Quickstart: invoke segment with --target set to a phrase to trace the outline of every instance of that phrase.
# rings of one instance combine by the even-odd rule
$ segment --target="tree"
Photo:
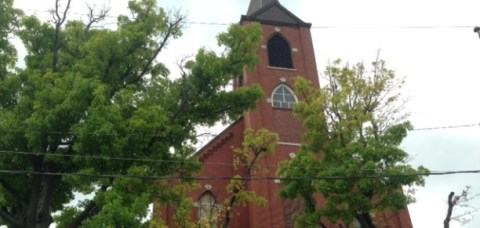
[[[239,206],[245,206],[249,203],[253,203],[257,205],[265,205],[268,201],[262,197],[257,196],[255,191],[251,191],[247,190],[248,184],[255,171],[259,171],[256,165],[260,160],[266,156],[273,155],[279,139],[278,134],[269,131],[265,129],[261,129],[255,132],[251,129],[246,129],[244,135],[243,148],[234,148],[234,164],[236,170],[240,171],[230,182],[227,187],[227,193],[229,193],[230,197],[226,199],[224,205],[223,228],[228,228],[230,223],[232,208]],[[240,169],[244,171],[242,176]]]
[[[175,210],[173,221],[176,227],[222,227],[227,228],[230,224],[234,208],[244,206],[251,203],[261,206],[266,204],[267,200],[262,197],[257,196],[255,191],[248,190],[248,184],[255,173],[264,171],[257,166],[258,162],[265,157],[273,155],[279,139],[278,134],[271,132],[266,129],[262,129],[255,131],[249,128],[245,130],[242,148],[232,148],[234,156],[234,168],[237,173],[230,181],[226,188],[228,195],[223,203],[205,205],[204,209],[199,205],[199,210],[205,210],[206,215],[204,218],[200,217],[196,223],[192,223],[191,214],[193,207],[193,199],[187,197],[186,193],[190,190],[195,189],[195,186],[181,183],[175,186],[174,191],[166,191],[173,196],[168,196],[163,200],[164,204],[172,206]],[[157,218],[157,222],[162,219]]]
[[[232,25],[228,31],[218,36],[218,43],[226,49],[219,55],[202,48],[194,58],[183,65],[181,77],[171,77],[168,68],[155,60],[169,41],[180,36],[185,17],[179,13],[168,14],[152,0],[133,0],[129,2],[130,16],[118,16],[117,29],[96,29],[91,25],[103,19],[105,11],[98,15],[91,14],[87,22],[67,20],[70,0],[63,3],[57,0],[53,12],[53,24],[44,23],[32,15],[24,17],[16,34],[21,38],[28,52],[25,58],[26,67],[9,73],[1,79],[0,122],[0,162],[2,169],[0,176],[0,223],[13,227],[47,227],[54,221],[53,212],[60,212],[55,221],[58,227],[140,227],[148,212],[148,206],[161,191],[154,182],[160,178],[188,178],[201,167],[192,155],[194,149],[188,144],[196,139],[195,125],[211,125],[220,120],[239,117],[243,112],[254,107],[263,94],[259,86],[245,87],[231,92],[223,89],[229,81],[241,75],[244,65],[252,69],[259,60],[255,53],[261,38],[260,27],[254,24],[244,27]],[[93,196],[72,207],[67,205],[77,192]],[[12,60],[11,43],[1,42],[0,53]],[[13,12],[12,0],[0,2],[1,12]],[[5,31],[15,24],[11,17],[6,25],[1,23],[0,31]]]
[[[445,228],[449,228],[452,220],[460,222],[463,225],[471,221],[475,212],[479,210],[479,209],[473,207],[469,204],[473,199],[479,196],[479,194],[472,195],[470,186],[466,186],[460,195],[456,195],[453,191],[448,195],[447,208],[447,214],[445,218],[443,223]],[[452,210],[456,207],[469,209],[461,213],[454,214]]]
[[[6,103],[13,98],[8,97],[11,93],[10,88],[15,87],[15,85],[10,83],[16,83],[11,80],[6,80],[12,72],[16,62],[16,48],[9,42],[14,33],[15,29],[18,25],[20,16],[22,15],[22,11],[12,8],[13,0],[6,0],[0,2],[0,67],[0,80],[9,81],[1,85],[0,90],[0,102]]]
[[[413,168],[405,162],[409,154],[398,147],[412,127],[402,112],[401,98],[398,91],[404,81],[396,78],[394,72],[386,68],[384,61],[378,60],[372,63],[373,71],[367,71],[362,63],[351,66],[338,60],[325,69],[326,84],[320,89],[315,89],[306,79],[298,78],[295,84],[297,94],[304,99],[294,107],[294,114],[301,120],[307,131],[298,155],[293,159],[282,163],[277,174],[286,178],[280,195],[285,198],[303,198],[305,205],[304,213],[297,217],[296,224],[301,227],[325,226],[321,219],[325,218],[334,223],[339,222],[349,225],[356,219],[362,227],[375,227],[377,222],[374,215],[389,210],[396,211],[405,207],[413,198],[409,195],[403,195],[402,186],[422,185],[424,181],[420,174],[428,173],[424,167]],[[325,205],[317,205],[315,198],[316,192],[325,197]]]

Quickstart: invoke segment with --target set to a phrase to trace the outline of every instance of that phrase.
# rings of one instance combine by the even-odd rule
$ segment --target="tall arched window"
[[[201,226],[202,225],[207,225],[208,223],[208,227],[213,227],[211,228],[217,227],[216,221],[218,220],[218,215],[219,211],[216,204],[216,199],[214,195],[210,192],[208,191],[204,193],[203,193],[199,200],[198,209],[198,214]]]
[[[288,68],[293,68],[292,58],[291,51],[290,47],[286,40],[282,38],[279,34],[276,34],[269,40],[267,45],[269,61],[269,66],[275,67]]]
[[[273,91],[271,100],[272,102],[272,106],[276,108],[292,108],[293,106],[297,101],[297,99],[294,94],[292,90],[287,86],[283,84],[279,86]]]

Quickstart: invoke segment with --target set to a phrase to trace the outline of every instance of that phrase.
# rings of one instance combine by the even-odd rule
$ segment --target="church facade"
[[[267,167],[269,175],[274,176],[276,172],[276,166],[279,162],[294,157],[302,141],[303,129],[300,122],[293,117],[292,108],[293,104],[298,101],[293,92],[293,84],[295,77],[301,76],[311,81],[316,88],[320,87],[310,29],[312,25],[304,22],[280,4],[278,0],[251,0],[247,13],[241,17],[240,24],[256,22],[261,25],[263,32],[263,39],[257,53],[261,60],[254,72],[245,71],[242,78],[234,82],[234,88],[256,84],[261,85],[266,95],[265,99],[260,102],[256,110],[248,112],[243,117],[232,124],[206,145],[198,151],[196,155],[203,164],[203,171],[197,177],[232,177],[239,172],[231,165],[217,165],[221,164],[233,164],[234,157],[232,147],[241,148],[245,129],[250,128],[256,130],[264,128],[277,133],[280,139],[274,156],[268,156],[260,160],[258,166]],[[278,192],[281,187],[281,181],[271,179],[250,181],[247,188],[254,191],[260,196],[267,199],[268,203],[264,206],[258,206],[251,204],[245,207],[237,207],[233,209],[231,221],[229,227],[259,227],[264,228],[293,227],[292,215],[303,210],[302,200],[283,200],[278,196]],[[228,196],[226,190],[229,180],[215,179],[199,181],[201,188],[188,195],[196,202],[197,208],[192,215],[196,218],[202,217],[202,205],[211,205],[223,202]],[[395,214],[390,214],[382,216],[388,221],[388,227],[408,228],[413,227],[407,210]],[[168,225],[172,223],[174,208],[166,207],[161,210],[162,218]],[[325,222],[328,227],[339,227],[338,224],[332,224]],[[322,198],[318,197],[320,206]]]

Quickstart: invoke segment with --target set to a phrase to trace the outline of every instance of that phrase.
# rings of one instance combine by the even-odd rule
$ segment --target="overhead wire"
[[[106,156],[96,155],[63,154],[57,153],[43,153],[23,151],[9,150],[0,150],[0,154],[21,155],[42,156],[75,158],[84,159],[116,160],[119,161],[143,162],[156,163],[189,163],[186,161],[180,161],[160,159],[145,158],[123,157]],[[460,128],[480,127],[480,123],[476,123],[474,124],[453,125],[445,126],[429,127],[412,129],[411,131],[425,131],[438,130]],[[230,166],[235,165],[231,163],[207,162],[202,162],[202,164],[207,165]],[[50,134],[78,135],[71,132],[49,131],[44,132]],[[146,137],[149,136],[154,137],[160,135],[149,135],[130,133],[132,134],[125,134],[125,136],[142,136]],[[32,131],[7,130],[3,129],[3,131],[18,133],[23,133],[34,132]],[[275,165],[256,165],[256,167],[265,168],[279,168]],[[217,136],[216,134],[206,133],[205,134],[201,134],[201,136],[208,136],[213,137]],[[280,134],[280,136],[291,135],[289,134]],[[113,135],[123,135],[121,134],[110,134]],[[94,133],[86,133],[89,134],[96,134]]]
[[[92,132],[77,133],[69,131],[53,131],[19,130],[0,128],[0,131],[15,133],[42,133],[56,135],[78,136],[93,135],[99,135],[98,133]],[[451,125],[441,126],[427,127],[415,128],[408,131],[416,131],[439,130],[446,129],[465,128],[480,127],[480,123],[472,123],[470,124]],[[164,134],[155,134],[133,133],[114,133],[108,134],[102,133],[101,136],[125,136],[127,137],[132,136],[153,137],[157,137],[164,136]],[[198,137],[215,137],[219,134],[205,132],[195,136]],[[290,134],[281,134],[284,135],[292,135]]]
[[[455,125],[441,126],[435,127],[431,127],[417,128],[410,130],[413,131],[419,131],[436,130],[448,129],[463,128],[480,127],[480,123],[474,123],[473,124],[469,124]]]
[[[159,163],[182,164],[186,165],[191,164],[199,164],[195,161],[176,160],[156,159],[140,158],[118,157],[103,156],[91,155],[84,155],[62,154],[50,153],[44,154],[32,152],[12,151],[4,150],[0,150],[0,154],[15,155],[25,155],[40,156],[42,155],[46,157],[66,157],[70,158],[91,159],[109,160],[118,161],[146,162],[151,163]],[[247,167],[247,164],[235,164],[232,162],[201,162],[202,165],[207,166],[216,166],[239,167]],[[274,165],[256,164],[252,166],[253,168],[274,170],[278,169],[281,165]],[[338,169],[331,168],[315,167],[309,167],[309,169],[319,170],[326,171],[337,171]],[[359,169],[356,171],[360,172],[379,171],[378,169]],[[429,171],[429,173],[459,172],[467,172],[465,171]],[[303,169],[306,167],[300,166],[289,165],[290,168],[298,168]],[[382,171],[385,172],[391,172],[389,171]]]
[[[445,175],[468,174],[479,174],[480,170],[467,170],[453,171],[431,172],[422,172],[398,174],[390,174],[386,173],[382,174],[366,175],[338,176],[319,176],[303,177],[299,176],[295,177],[269,176],[234,177],[230,176],[195,176],[191,177],[177,176],[162,176],[140,175],[135,175],[103,174],[74,173],[52,172],[42,172],[19,170],[0,170],[0,174],[21,175],[34,175],[57,176],[75,176],[95,178],[129,178],[153,180],[187,179],[200,181],[215,180],[246,180],[250,181],[273,180],[288,180],[292,181],[301,180],[337,180],[360,179],[373,179],[405,177],[420,176],[438,176]]]
[[[422,29],[473,29],[476,25],[409,25],[401,26],[403,25],[391,26],[362,26],[340,25],[314,25],[309,28],[314,29],[363,29],[367,30],[372,29],[415,29],[413,30]],[[239,22],[217,22],[201,21],[188,20],[184,21],[185,24],[200,25],[224,26],[228,26],[233,24],[237,24]],[[23,11],[27,11],[37,13],[51,13],[51,10],[22,9]],[[90,15],[86,13],[73,12],[69,12],[69,14],[76,15],[85,16]],[[116,18],[119,16],[106,15],[106,18]],[[117,22],[106,22],[106,24],[113,24]]]
[[[0,173],[7,174],[43,175],[72,176],[101,177],[112,177],[135,178],[160,179],[169,179],[182,178],[171,176],[166,177],[154,176],[117,175],[84,174],[78,173],[58,173],[38,172],[15,170],[0,170]],[[312,26],[313,29],[469,29],[474,27],[472,26],[460,25],[454,25],[452,26]],[[158,159],[138,158],[130,158],[114,157],[90,155],[76,155],[54,154],[42,154],[30,152],[10,151],[4,150],[0,152],[6,154],[6,153],[22,155],[40,155],[57,156],[90,159],[104,159],[126,161],[151,162],[181,162],[179,161],[170,161]],[[480,126],[480,124],[476,123],[474,124],[469,124],[433,127],[417,128],[410,130],[412,131],[421,131],[447,129],[475,127]],[[421,175],[425,176],[442,175],[447,175],[467,173],[480,173],[480,170],[468,170],[464,171],[456,171],[436,172],[409,174],[404,175]],[[352,177],[337,177],[333,176],[329,177],[315,177],[322,179],[362,178],[374,178],[391,177],[393,176],[377,175],[372,176]],[[208,25],[229,25],[234,23],[205,22],[199,21],[186,21],[187,24]],[[194,177],[198,180],[223,179],[237,179],[233,177]],[[52,134],[75,135],[79,135],[72,132],[64,132],[48,131],[44,133]],[[137,133],[116,134],[114,135],[137,136],[159,136]],[[291,179],[293,178],[275,177],[260,177],[254,179]],[[214,165],[226,165],[231,166],[231,163],[211,163],[205,162],[201,164]],[[87,14],[77,13],[71,12],[75,15],[89,15]],[[25,10],[28,11],[43,12],[40,10]],[[117,18],[114,16],[106,16],[112,18]],[[300,177],[292,179],[298,180]],[[50,11],[42,11],[46,13]]]

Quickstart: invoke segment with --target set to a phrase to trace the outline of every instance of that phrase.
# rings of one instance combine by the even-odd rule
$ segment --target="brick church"
[[[263,30],[263,39],[257,53],[261,60],[254,72],[244,72],[242,79],[234,82],[234,88],[256,84],[261,85],[266,95],[265,99],[261,101],[256,110],[247,113],[240,119],[233,123],[201,149],[196,154],[203,164],[203,171],[198,177],[233,176],[238,172],[232,165],[219,166],[213,164],[233,164],[233,154],[232,147],[241,148],[244,130],[250,128],[257,130],[263,128],[278,133],[280,140],[274,155],[263,158],[257,165],[264,167],[269,167],[269,173],[272,177],[276,172],[275,167],[279,162],[294,157],[302,141],[303,130],[300,122],[293,117],[292,108],[297,99],[293,92],[293,86],[294,78],[300,75],[311,81],[315,87],[320,87],[319,82],[314,52],[310,30],[311,24],[303,21],[283,6],[276,0],[251,0],[246,15],[241,16],[240,24],[246,24],[252,22],[259,22]],[[258,206],[251,204],[245,207],[238,207],[233,209],[231,222],[229,227],[259,227],[264,228],[293,227],[292,214],[302,211],[303,205],[300,200],[281,200],[277,194],[281,186],[281,182],[277,180],[258,180],[248,182],[248,189],[253,190],[260,196],[268,200],[266,206]],[[202,205],[211,205],[224,202],[227,196],[226,190],[229,180],[216,180],[199,181],[201,188],[188,194],[198,205],[192,215],[197,219],[205,215],[202,209]],[[382,215],[388,222],[388,227],[407,228],[413,227],[407,210],[396,214]],[[166,207],[161,210],[162,218],[168,224],[172,224],[173,208]],[[339,227],[338,224],[324,223],[329,227]]]

